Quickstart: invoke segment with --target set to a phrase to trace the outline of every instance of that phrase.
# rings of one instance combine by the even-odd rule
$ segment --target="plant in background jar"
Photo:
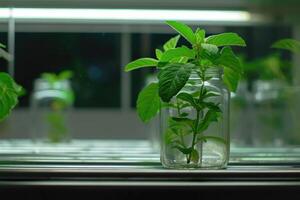
[[[32,95],[31,102],[31,106],[33,121],[34,122],[33,126],[34,139],[46,141],[54,143],[62,142],[66,142],[70,140],[70,131],[68,125],[68,118],[69,112],[74,102],[74,94],[70,84],[70,80],[74,74],[70,71],[66,69],[58,74],[52,73],[43,73],[40,78],[35,81],[34,87],[34,91]]]
[[[188,26],[182,23],[174,21],[166,21],[167,24],[180,34],[172,38],[165,43],[162,50],[156,49],[156,58],[141,58],[131,62],[125,66],[125,71],[129,71],[145,67],[155,67],[158,71],[158,83],[152,83],[147,86],[140,92],[137,102],[137,112],[142,121],[147,122],[161,111],[161,161],[164,167],[171,168],[225,168],[228,161],[229,151],[229,128],[228,124],[229,112],[229,91],[235,91],[242,73],[242,68],[239,59],[234,53],[230,46],[246,46],[244,40],[235,33],[223,33],[206,37],[203,29],[197,28],[195,32]],[[184,46],[176,47],[180,37],[184,38],[190,43],[190,47]]]

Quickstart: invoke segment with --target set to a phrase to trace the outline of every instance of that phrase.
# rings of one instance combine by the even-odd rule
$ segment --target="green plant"
[[[288,82],[291,81],[290,72],[289,74],[291,67],[291,62],[282,59],[279,53],[273,53],[266,56],[254,59],[255,60],[251,60],[241,59],[244,70],[244,76],[245,80],[251,82],[258,79],[259,80],[271,80],[275,79],[280,80],[284,82]]]
[[[68,129],[66,125],[65,116],[65,112],[64,112],[66,108],[73,104],[74,100],[74,94],[72,90],[64,88],[60,90],[63,95],[64,99],[56,99],[52,101],[50,106],[51,106],[50,110],[47,114],[45,119],[48,124],[49,129],[48,130],[48,139],[52,142],[56,143],[61,141],[66,138],[68,131]],[[49,83],[54,89],[56,86],[56,84],[61,84],[61,81],[70,80],[73,76],[73,72],[69,70],[66,70],[59,73],[60,74],[50,73],[42,73],[41,78]]]
[[[0,72],[0,119],[1,121],[7,117],[10,113],[13,108],[17,105],[18,101],[18,97],[24,93],[23,88],[15,82],[13,78],[8,74],[4,72]],[[4,50],[5,46],[4,45],[0,43],[0,58],[5,58],[3,59],[9,60],[10,58],[9,54]]]
[[[208,75],[207,71],[211,68],[218,68],[224,71],[223,80],[229,90],[235,91],[242,73],[242,67],[239,59],[234,53],[230,46],[246,46],[244,40],[235,33],[224,33],[205,37],[205,30],[197,28],[195,32],[188,26],[182,23],[174,21],[166,21],[167,24],[180,34],[171,38],[163,45],[163,49],[155,49],[156,58],[141,58],[131,62],[125,66],[125,71],[129,71],[145,67],[155,67],[158,71],[158,83],[152,83],[147,86],[140,92],[137,102],[137,111],[139,116],[143,122],[147,122],[151,119],[163,108],[173,108],[177,109],[177,117],[170,117],[168,127],[169,127],[165,134],[165,142],[169,143],[181,152],[186,155],[186,163],[199,161],[199,152],[195,149],[195,145],[199,142],[210,140],[217,140],[223,142],[227,142],[221,138],[210,136],[206,136],[202,133],[209,127],[212,122],[218,121],[222,112],[218,104],[208,101],[209,97],[217,96],[221,94],[211,91],[205,87],[204,82],[212,78]],[[181,92],[182,88],[187,84],[194,84],[189,78],[192,74],[196,74],[199,78],[201,82],[201,86],[198,91],[193,93]],[[183,112],[185,107],[189,107],[195,110],[196,114],[196,118],[188,118],[187,113]],[[180,37],[184,38],[190,43],[190,47],[184,46],[176,47]],[[190,145],[184,144],[182,137],[191,133],[193,140]]]
[[[48,82],[50,85],[55,86],[55,84],[62,81],[71,79],[73,76],[73,72],[69,70],[64,70],[57,74],[53,73],[50,73],[46,72],[41,74],[41,79],[42,79]],[[70,105],[71,104],[73,104],[74,100],[74,94],[72,90],[64,90],[65,95],[66,103]]]
[[[285,50],[287,50],[294,53],[300,53],[300,41],[294,39],[288,38],[284,38],[286,39],[281,39],[277,41],[272,44],[272,48],[280,49]]]

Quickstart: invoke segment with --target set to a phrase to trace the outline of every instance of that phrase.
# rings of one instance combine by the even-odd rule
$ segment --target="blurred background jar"
[[[254,127],[252,136],[255,146],[273,146],[278,147],[300,143],[300,136],[298,131],[300,127],[297,118],[298,120],[300,116],[299,112],[300,92],[300,88],[295,86],[290,86],[285,82],[273,80],[274,81],[256,81],[254,84],[254,115]]]
[[[34,81],[34,88],[33,92],[31,96],[31,100],[32,128],[32,135],[34,141],[38,141],[55,143],[64,142],[70,142],[71,136],[69,129],[69,116],[72,109],[73,104],[74,100],[74,94],[69,80],[73,74],[69,71],[64,71],[57,75],[50,73],[45,73],[39,78]]]

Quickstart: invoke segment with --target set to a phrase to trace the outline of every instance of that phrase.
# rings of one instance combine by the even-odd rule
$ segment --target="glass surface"
[[[202,84],[197,74],[192,74],[188,82],[180,92],[184,92],[193,95],[198,93],[203,94],[203,91],[209,91],[218,94],[206,98],[205,102],[211,106],[200,110],[193,107],[185,105],[186,102],[174,97],[171,101],[174,106],[163,109],[161,116],[161,161],[163,166],[167,168],[225,168],[227,165],[229,157],[229,146],[230,142],[229,131],[229,93],[222,81],[220,72],[217,69],[217,72],[207,72],[207,76],[213,77]],[[210,119],[214,114],[216,109],[213,105],[217,106],[222,111],[217,118],[211,121],[207,121],[207,126],[205,120]]]

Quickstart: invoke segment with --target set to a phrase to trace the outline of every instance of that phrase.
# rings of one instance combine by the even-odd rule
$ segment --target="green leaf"
[[[230,47],[224,47],[221,52],[221,54],[219,58],[218,58],[216,62],[220,65],[224,67],[224,70],[223,81],[230,91],[231,91],[235,92],[237,88],[238,84],[239,81],[243,72],[242,64],[241,63],[238,57],[235,55]]]
[[[219,115],[219,113],[213,110],[208,110],[205,115],[199,126],[198,125],[197,133],[200,133],[206,130],[209,126],[211,122],[217,122]]]
[[[170,61],[170,60],[175,58],[182,57],[194,58],[195,56],[195,55],[194,51],[184,46],[183,47],[173,48],[175,49],[170,49],[164,52],[160,59],[160,62],[166,62]]]
[[[180,22],[172,21],[167,21],[166,23],[181,35],[188,41],[192,44],[195,44],[196,40],[196,38],[194,34],[192,29],[188,26]]]
[[[246,46],[246,44],[245,42],[238,34],[234,33],[223,33],[219,34],[207,37],[206,39],[206,43],[211,44],[218,46]]]
[[[219,106],[220,105],[212,102],[202,102],[202,106],[208,108],[212,111],[217,112],[222,112]]]
[[[147,122],[155,116],[158,112],[160,108],[160,99],[158,95],[158,83],[152,83],[147,86],[139,93],[137,101],[137,111],[140,118],[143,122]]]
[[[168,51],[167,50],[175,48],[177,44],[179,39],[180,39],[180,35],[176,35],[178,36],[173,37],[166,42],[163,46],[164,51]]]
[[[204,50],[205,49],[208,53],[212,55],[216,55],[217,54],[219,50],[217,46],[212,44],[210,44],[202,43],[201,46]]]
[[[193,150],[191,147],[187,148],[182,147],[177,145],[176,145],[173,147],[177,149],[184,154],[190,154]]]
[[[242,65],[239,59],[234,53],[230,47],[224,47],[221,52],[220,57],[217,59],[216,63],[226,68],[230,68],[231,69],[235,72],[239,74],[243,74],[241,73],[243,72]]]
[[[209,61],[211,63],[215,63],[215,61],[219,56],[219,52],[218,54],[219,50],[218,47],[215,45],[203,43],[201,45],[202,48],[200,52],[200,57],[203,58],[199,61],[202,62],[203,62],[203,60]],[[203,66],[205,65],[200,65]]]
[[[0,48],[6,48],[6,46],[1,43],[0,44]]]
[[[178,126],[187,126],[191,128],[193,128],[194,120],[184,117],[174,117],[170,118],[174,121],[169,121],[172,123],[169,123],[173,125],[171,126],[176,126],[178,129]],[[178,124],[174,124],[175,121]]]
[[[178,58],[174,58],[169,61],[169,62],[174,63],[187,63],[189,59],[188,57],[176,57]]]
[[[230,68],[224,68],[224,72],[223,79],[224,84],[227,86],[230,91],[235,92],[237,88],[239,80],[240,80],[241,75],[238,73],[234,71]]]
[[[185,64],[174,63],[170,63],[160,71],[158,75],[159,83],[159,95],[164,102],[169,102],[171,98],[177,94],[184,86],[188,80],[190,76],[192,68],[194,67],[194,65],[189,63]]]
[[[191,105],[197,109],[198,109],[199,106],[197,104],[195,100],[191,94],[184,92],[179,93],[176,97],[177,97],[177,98],[190,103]]]
[[[278,41],[275,42],[272,46],[272,48],[274,48],[288,50],[294,53],[300,53],[300,41],[299,41],[292,39],[286,38],[288,39],[282,39]]]
[[[52,84],[58,80],[58,76],[54,73],[42,73],[41,78],[47,81]]]
[[[158,62],[158,60],[151,58],[141,58],[131,62],[125,66],[125,70],[126,72],[140,68],[147,67],[153,67],[157,66]]]
[[[177,143],[178,139],[176,138],[178,138],[177,134],[174,133],[171,129],[167,129],[164,133],[164,141],[167,145]]]
[[[6,73],[1,72],[0,75],[0,120],[2,120],[6,117],[8,116],[8,115],[15,106],[17,105],[18,101],[18,97],[19,95],[22,91],[22,87],[16,84],[14,80]]]
[[[158,60],[160,59],[163,53],[160,49],[156,49],[155,51],[156,57]]]
[[[170,63],[168,62],[159,62],[158,61],[157,68],[162,69],[163,68],[168,64]]]
[[[195,33],[196,41],[197,44],[200,44],[204,42],[205,36],[205,30],[198,28],[197,29]]]
[[[206,68],[211,67],[214,65],[212,61],[208,59],[202,58],[200,61],[200,66],[202,66]]]
[[[70,70],[65,70],[61,72],[60,72],[58,76],[58,79],[61,80],[67,80],[73,77],[73,72]]]
[[[198,163],[199,162],[199,158],[200,158],[199,154],[197,150],[193,149],[191,152],[191,161],[195,163]]]

